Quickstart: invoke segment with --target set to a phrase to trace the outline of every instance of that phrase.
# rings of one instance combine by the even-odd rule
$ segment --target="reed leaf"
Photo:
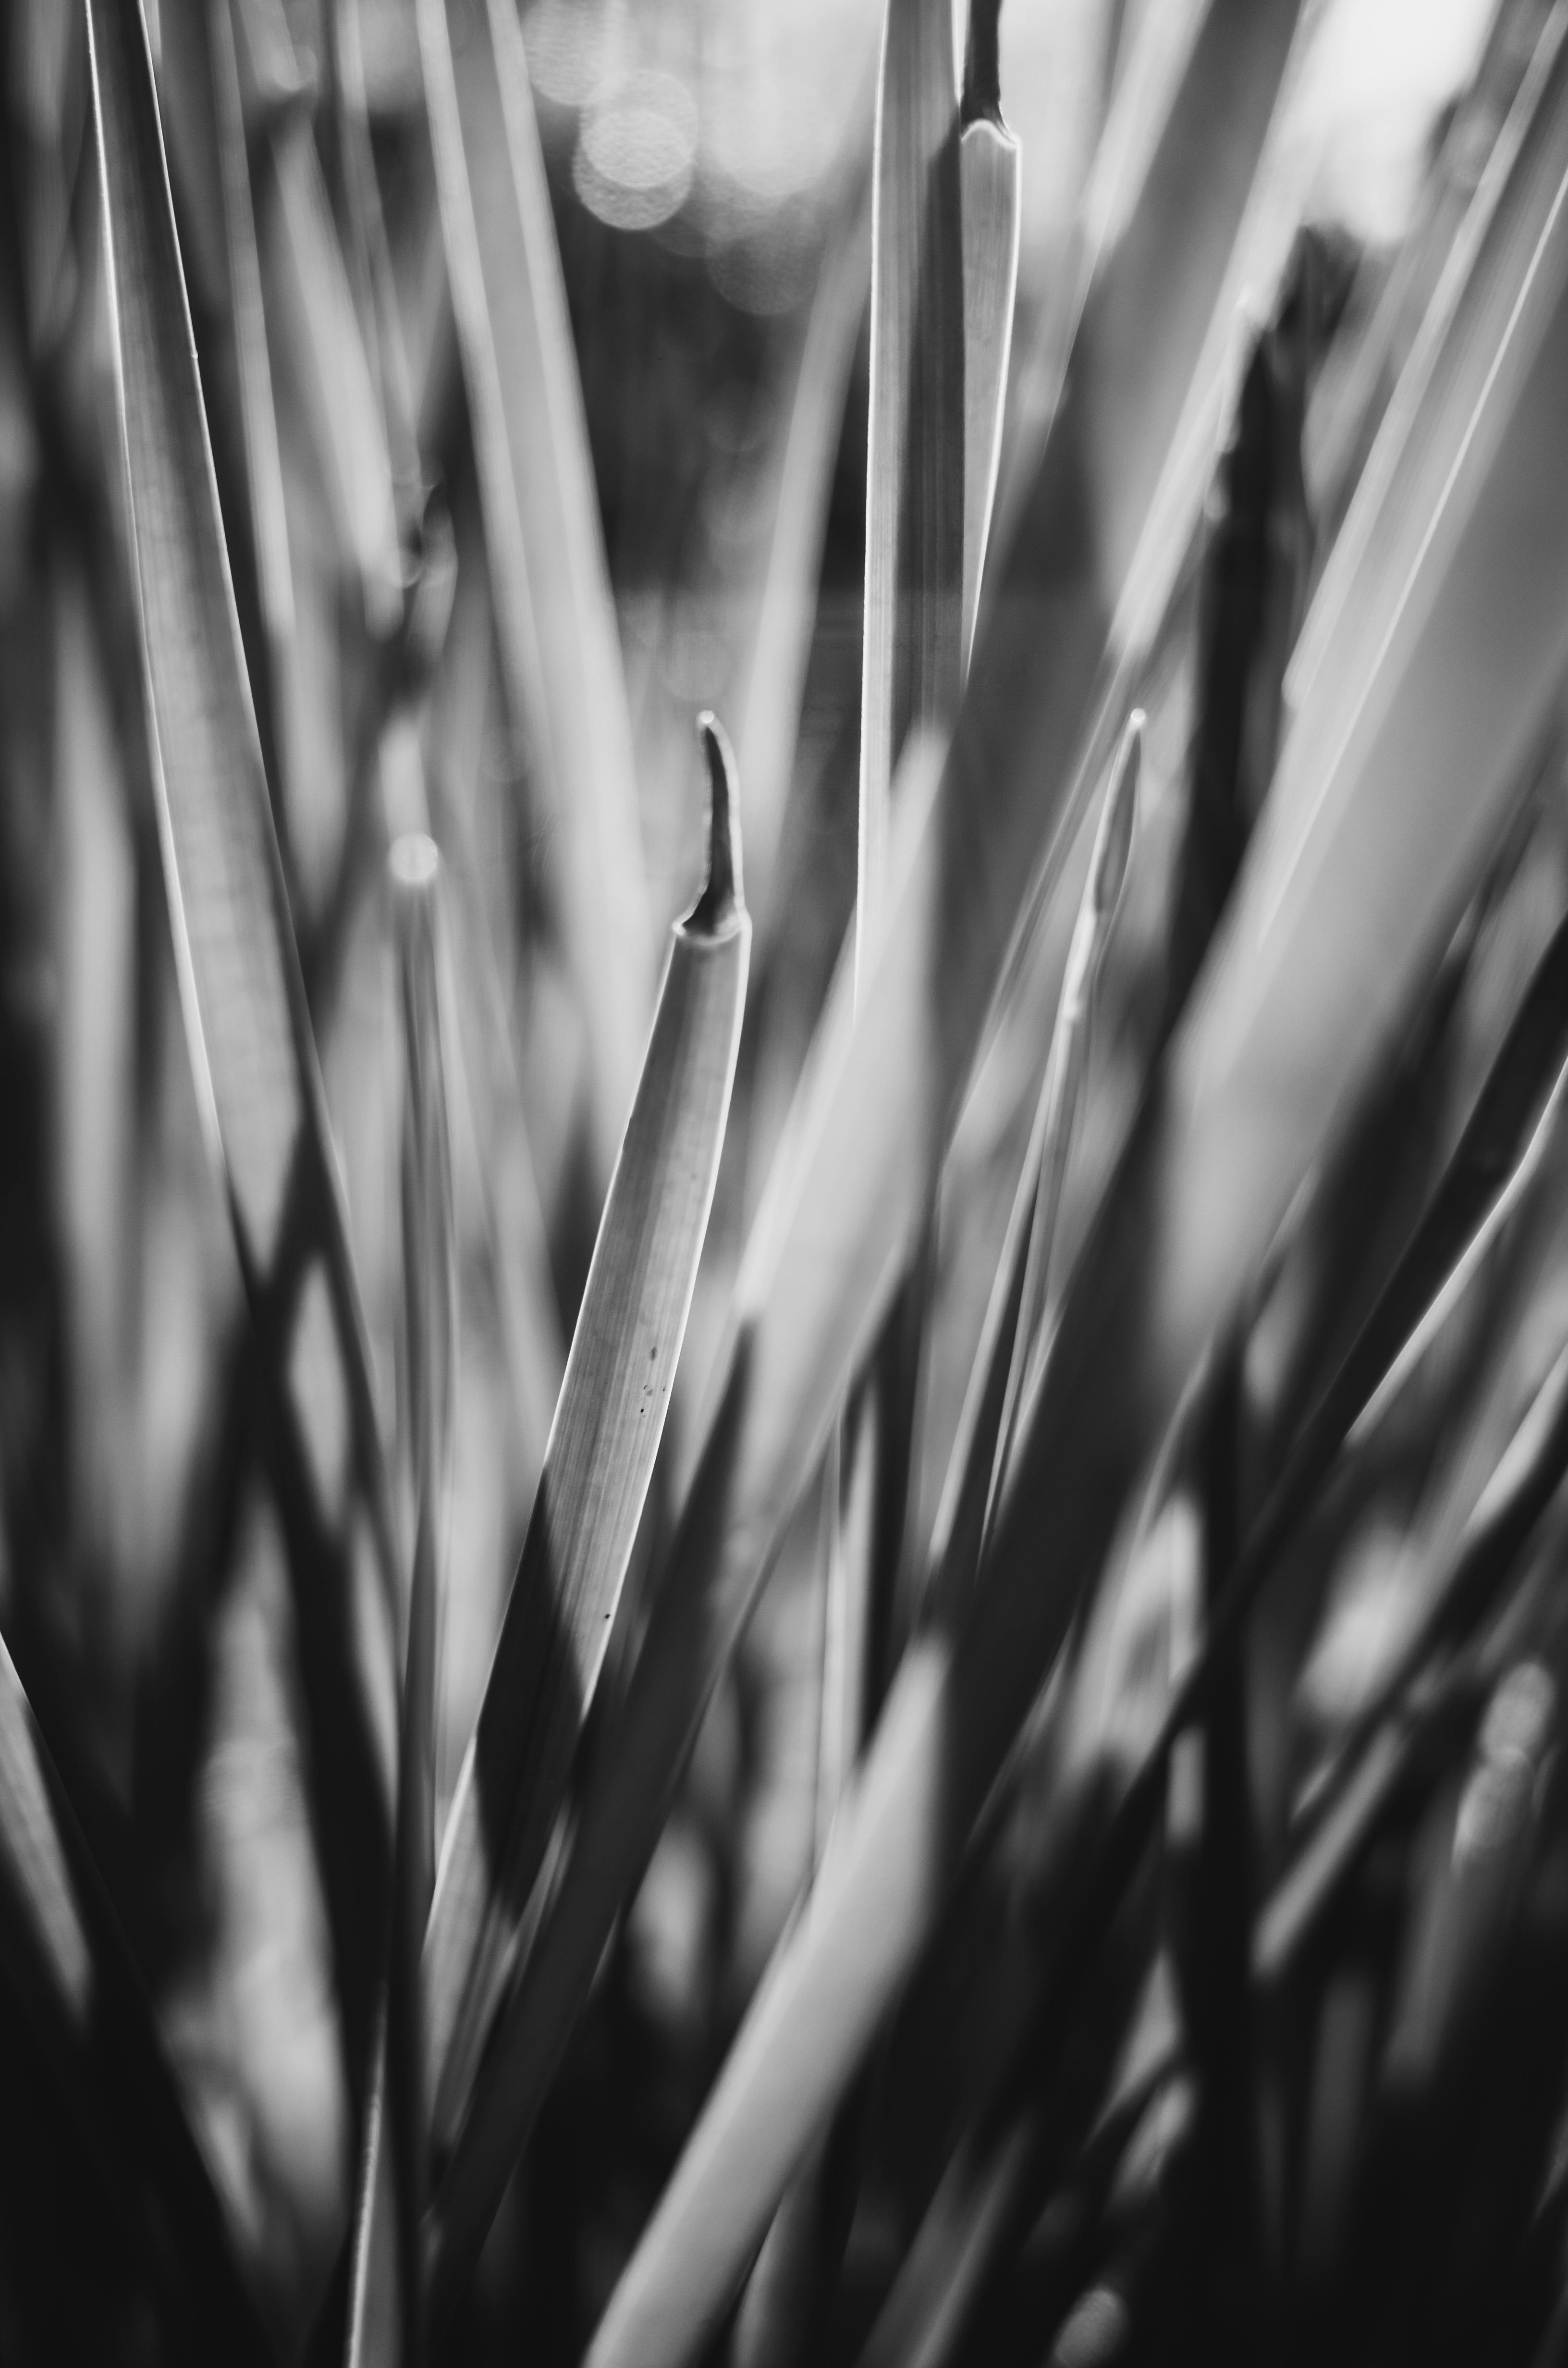
[[[342,1999],[351,2088],[364,2081],[391,1844],[391,1775],[384,1736],[396,1567],[391,1499],[374,1409],[369,1351],[238,636],[169,196],[145,28],[134,0],[95,0],[89,21],[123,438],[165,869],[186,1026],[203,1121],[223,1185],[252,1318],[263,1346],[273,1413],[274,1472],[288,1540],[316,1778],[313,1799]],[[355,1590],[351,1557],[356,1494],[369,1515],[385,1598],[380,1605]]]
[[[1130,1482],[1167,1423],[1194,1360],[1237,1304],[1339,1109],[1398,1023],[1465,891],[1558,678],[1568,634],[1568,518],[1548,488],[1556,417],[1568,391],[1568,226],[1558,207],[1568,163],[1568,107],[1542,109],[1443,347],[1394,466],[1369,471],[1366,499],[1392,506],[1381,589],[1346,675],[1320,675],[1291,728],[1272,796],[1205,981],[1145,1104],[1067,1299],[1040,1395],[999,1509],[991,1555],[968,1614],[908,1654],[804,1913],[774,1963],[665,2197],[607,2312],[590,2355],[596,2364],[685,2359],[721,2312],[778,2196],[930,1931],[983,1799],[1105,1549]],[[1403,535],[1419,487],[1424,532]]]
[[[1001,0],[976,0],[970,12],[960,108],[960,174],[964,332],[964,483],[960,658],[968,670],[999,467],[1019,252],[1021,168],[1019,148],[1001,115],[997,20]]]
[[[367,627],[378,642],[390,638],[403,612],[403,576],[392,472],[381,407],[309,123],[291,116],[281,119],[273,131],[265,215],[267,285],[274,296],[274,334],[298,392],[322,469],[338,549],[359,586]]]
[[[523,1975],[507,2044],[479,2108],[499,2124],[494,2160],[503,2169],[528,2132],[619,1908],[651,1854],[710,1691],[737,1637],[790,1510],[864,1360],[924,1225],[935,1166],[998,975],[1001,951],[1042,848],[1072,842],[1080,816],[1067,777],[1090,712],[1115,608],[1222,280],[1293,30],[1293,7],[1217,6],[1199,41],[1136,211],[1085,312],[1073,406],[1058,421],[1029,508],[1006,560],[945,769],[898,817],[885,939],[857,1023],[851,977],[841,972],[738,1279],[728,1348],[715,1375],[706,1435],[615,1737],[587,1793],[557,1900]],[[494,2170],[460,2215],[437,2202],[438,2297],[449,2306],[499,2192]],[[1089,417],[1119,423],[1104,467],[1079,431]],[[1060,522],[1086,507],[1100,529],[1063,551]]]
[[[565,296],[517,12],[504,0],[418,0],[418,27],[449,279],[470,406],[505,687],[514,720],[528,734],[557,861],[562,932],[590,1046],[590,1135],[598,1182],[608,1181],[637,1084],[653,991],[653,939],[647,907],[631,725]]]
[[[708,882],[696,905],[676,929],[646,1059],[601,1224],[528,1533],[479,1717],[448,1823],[426,1951],[437,2144],[449,2144],[464,2110],[561,1803],[571,1759],[597,1679],[663,1429],[715,1184],[737,1053],[751,933],[743,896],[735,794],[726,744],[712,718],[700,722],[712,795]],[[475,2176],[467,2132],[439,2205]],[[487,2115],[493,2084],[488,2074],[481,2095]]]
[[[960,608],[964,548],[964,273],[952,12],[937,0],[890,0],[884,21],[873,171],[871,336],[855,968],[858,996],[874,963],[886,888],[892,788],[906,736],[915,725],[945,731],[957,710],[960,686]]]
[[[1095,986],[1119,905],[1135,825],[1142,717],[1136,712],[1129,723],[1103,803],[1060,997],[1045,1075],[949,1461],[930,1547],[930,1565],[942,1574],[944,1599],[954,1605],[973,1583],[990,1513],[1002,1486],[1023,1395],[1037,1387],[1046,1343],[1044,1328],[1051,1257],[1067,1157],[1085,1068]]]
[[[398,2203],[400,2292],[407,2358],[422,2356],[424,2318],[420,2248],[428,2150],[421,1961],[434,1880],[436,1839],[436,1681],[444,1518],[451,1463],[456,1333],[456,1253],[437,960],[439,860],[432,841],[416,836],[398,839],[389,860],[398,944],[405,1091],[402,1156],[404,1325],[414,1515],[414,1543],[403,1671],[387,2021],[388,2082]]]
[[[775,510],[754,632],[746,655],[736,735],[737,766],[744,794],[748,895],[758,936],[767,936],[776,909],[773,888],[794,763],[835,467],[858,335],[865,309],[870,262],[870,188],[862,166],[824,258],[809,313],[790,399],[788,426],[779,460]]]
[[[479,1150],[488,1244],[495,1281],[496,1305],[519,1436],[518,1502],[531,1502],[559,1394],[564,1354],[550,1269],[545,1224],[522,1098],[513,1021],[494,935],[483,900],[476,803],[489,673],[492,619],[483,580],[460,556],[452,622],[445,645],[443,675],[436,689],[427,793],[457,922],[449,935],[457,1020],[469,1106]]]
[[[231,0],[200,0],[206,10],[213,116],[222,176],[223,223],[258,597],[266,642],[274,747],[286,814],[300,792],[293,772],[292,705],[295,694],[294,610],[292,573],[260,268]]]

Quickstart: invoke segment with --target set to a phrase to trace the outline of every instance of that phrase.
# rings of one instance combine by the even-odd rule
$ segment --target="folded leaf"
[[[734,791],[718,726],[702,719],[712,797],[709,882],[692,912],[677,926],[646,1059],[601,1223],[534,1507],[480,1714],[449,1815],[426,1951],[437,2144],[449,2142],[464,2109],[562,1799],[573,1753],[597,1680],[665,1419],[714,1188],[738,1046],[751,932],[743,900]]]

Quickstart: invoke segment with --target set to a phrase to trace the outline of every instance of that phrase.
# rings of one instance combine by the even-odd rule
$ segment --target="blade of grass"
[[[967,698],[942,780],[901,811],[886,939],[857,1026],[851,981],[841,974],[751,1238],[710,1402],[709,1428],[616,1737],[588,1793],[557,1904],[524,1973],[509,2045],[475,2111],[494,2125],[492,2162],[504,2171],[531,2123],[619,1907],[649,1857],[712,1685],[734,1643],[788,1515],[866,1355],[924,1223],[935,1166],[1000,967],[998,955],[1043,845],[1071,839],[1079,814],[1066,779],[1089,717],[1112,615],[1227,266],[1293,28],[1294,7],[1232,3],[1212,12],[1131,222],[1085,313],[1076,401],[1060,422],[976,654]],[[460,2288],[500,2191],[494,2172],[437,2200],[437,2318]],[[1074,545],[1066,581],[1058,523],[1087,505],[1100,529]],[[1079,427],[1101,416],[1119,423],[1103,469]]]
[[[960,609],[964,545],[964,415],[963,257],[951,9],[937,0],[889,0],[884,24],[873,170],[871,321],[855,980],[858,1000],[879,950],[887,874],[892,789],[906,736],[916,724],[946,730],[956,713],[960,688]]]
[[[425,2351],[420,2229],[426,2201],[428,2146],[421,1961],[435,1874],[437,1656],[445,1510],[451,1465],[456,1326],[456,1248],[437,967],[439,859],[430,839],[400,837],[389,857],[398,944],[405,1086],[402,1164],[403,1292],[415,1531],[403,1676],[387,2017],[388,2084],[398,2208],[400,2295],[406,2360],[418,2362]]]
[[[523,1104],[514,1027],[499,954],[483,894],[477,808],[493,621],[482,575],[460,559],[454,610],[432,723],[427,783],[433,820],[460,921],[450,937],[463,1071],[476,1138],[497,1308],[523,1461],[516,1495],[528,1504],[543,1463],[564,1362],[543,1215]]]
[[[438,983],[442,872],[438,852],[430,838],[415,831],[397,837],[388,857],[403,1042],[402,1203],[404,1409],[403,1461],[410,1488],[414,1538],[403,1662],[392,1910],[386,1993],[357,2192],[347,2358],[351,2368],[373,2362],[424,2359],[426,2343],[420,2226],[426,2201],[428,2151],[422,1952],[433,1885],[436,1836],[437,1670],[447,1508],[451,1469],[457,1311],[456,1242]]]
[[[381,409],[308,121],[289,114],[278,120],[271,134],[271,166],[265,210],[268,283],[275,299],[275,335],[295,381],[320,461],[340,550],[358,580],[367,626],[376,641],[390,637],[403,613],[403,573],[392,473]]]
[[[394,503],[403,539],[411,543],[417,532],[426,490],[416,436],[416,412],[371,141],[365,74],[359,0],[335,0],[323,12],[323,30],[333,109],[340,198],[347,229],[353,288],[368,359],[371,361],[392,472]]]
[[[700,723],[712,793],[709,879],[700,899],[676,929],[648,1052],[601,1224],[528,1534],[481,1710],[449,1816],[426,1951],[437,2145],[449,2142],[467,2102],[528,1902],[551,1838],[574,1748],[597,1679],[663,1429],[716,1178],[739,1040],[751,935],[743,898],[735,795],[727,748],[711,717]]]
[[[773,884],[793,768],[816,607],[816,594],[844,411],[869,283],[870,185],[861,167],[821,268],[794,381],[757,620],[747,655],[736,739],[738,770],[744,796],[748,891],[756,928],[766,937],[774,911]]]
[[[363,2085],[390,1848],[390,1771],[383,1748],[388,1633],[375,1619],[397,1600],[391,1502],[374,1409],[368,1348],[237,632],[141,9],[124,0],[94,0],[89,24],[124,454],[129,485],[163,854],[186,1025],[204,1124],[226,1192],[240,1264],[273,1395],[275,1465],[289,1544],[316,1776],[313,1800],[339,1977],[351,2091]],[[385,1601],[375,1606],[356,1594],[351,1558],[355,1479],[369,1516]]]
[[[0,1642],[0,1957],[40,2056],[88,2150],[104,2170],[132,2241],[152,2272],[174,2332],[201,2354],[267,2365],[279,2357],[240,2270],[225,2213],[190,2126],[130,1951],[43,1744],[9,1654]]]
[[[473,432],[502,666],[513,718],[528,734],[558,863],[563,936],[590,1045],[591,1144],[601,1188],[612,1169],[638,1079],[653,996],[653,935],[647,910],[631,725],[571,331],[517,17],[508,0],[418,0],[418,26],[448,263]]]
[[[1119,905],[1135,825],[1142,716],[1133,712],[1104,801],[1069,954],[1043,1082],[951,1453],[931,1545],[931,1566],[943,1574],[944,1601],[953,1608],[974,1583],[988,1520],[1006,1469],[1026,1377],[1031,1395],[1046,1345],[1043,1329],[1051,1254],[1071,1136],[1085,1071],[1095,985]]]
[[[960,108],[960,166],[964,328],[964,513],[960,656],[964,668],[969,663],[998,473],[1019,253],[1021,169],[1019,148],[1001,116],[998,44],[999,0],[973,0],[970,12]]]
[[[230,0],[204,0],[214,121],[222,176],[223,222],[258,593],[267,645],[275,756],[279,767],[285,813],[300,791],[293,779],[290,718],[295,688],[293,582],[259,260]]]
[[[1010,1462],[1019,1411],[1037,1394],[1050,1344],[1046,1323],[1051,1260],[1074,1120],[1082,1097],[1095,991],[1126,876],[1135,822],[1143,716],[1135,710],[1127,725],[1100,816],[1068,958],[1040,1097],[1024,1172],[1036,1179],[1023,1265],[1018,1313],[1010,1349],[1006,1391],[999,1415],[984,1520],[975,1555],[976,1568]]]
[[[1426,537],[1382,577],[1384,609],[1366,622],[1380,657],[1354,735],[1328,726],[1346,688],[1335,678],[1297,719],[1204,994],[1184,1022],[1133,1134],[1066,1302],[1042,1390],[999,1508],[989,1564],[965,1619],[927,1637],[906,1656],[861,1777],[846,1804],[809,1905],[774,1964],[650,2227],[611,2301],[589,2356],[595,2366],[684,2359],[711,2327],[795,2163],[834,2102],[932,1927],[983,1800],[1107,1543],[1129,1483],[1165,1424],[1192,1362],[1244,1292],[1335,1114],[1396,1023],[1499,820],[1568,646],[1568,488],[1555,479],[1556,420],[1568,395],[1567,107],[1551,111],[1504,210],[1507,233],[1488,253],[1395,484],[1403,507],[1414,478],[1426,490]]]

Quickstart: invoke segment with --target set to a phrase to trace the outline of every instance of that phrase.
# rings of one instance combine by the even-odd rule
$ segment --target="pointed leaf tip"
[[[1093,880],[1090,903],[1097,922],[1108,922],[1117,907],[1125,880],[1135,822],[1144,717],[1142,710],[1133,710],[1125,727],[1098,827],[1092,861]]]
[[[683,926],[697,934],[718,935],[728,927],[737,913],[744,911],[741,844],[733,754],[723,728],[712,712],[705,711],[698,718],[698,731],[709,768],[710,790],[710,813],[708,880],[702,894]]]

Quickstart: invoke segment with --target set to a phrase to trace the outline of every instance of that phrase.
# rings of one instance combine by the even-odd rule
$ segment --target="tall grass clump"
[[[21,2361],[919,2364],[1568,2359],[1568,0],[1014,0],[723,11],[461,0],[7,0],[0,173],[0,2354]]]

